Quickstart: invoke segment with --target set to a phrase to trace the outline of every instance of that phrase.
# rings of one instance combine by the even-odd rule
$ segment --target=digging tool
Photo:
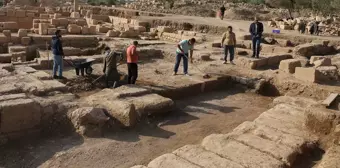
[[[203,79],[208,79],[212,77],[208,74],[206,73],[205,73],[196,66],[197,65],[192,64],[199,72],[203,74],[203,77],[202,75]],[[185,55],[184,55],[188,60],[189,62],[189,58]]]
[[[50,64],[49,59],[50,61],[49,56],[50,58],[50,53],[48,49],[48,43],[46,41],[46,50],[48,53],[47,57],[48,55],[48,70],[50,68]]]

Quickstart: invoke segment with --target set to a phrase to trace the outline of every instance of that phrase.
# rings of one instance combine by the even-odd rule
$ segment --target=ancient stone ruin
[[[172,5],[179,8],[191,4],[209,6],[215,14],[222,1],[177,1],[173,4],[152,0],[141,0],[123,5],[109,6],[91,6],[79,1],[28,1],[12,0],[0,9],[0,167],[86,167],[149,168],[206,168],[245,167],[292,168],[334,168],[340,165],[340,132],[339,93],[340,41],[335,36],[339,35],[336,18],[319,17],[297,18],[290,20],[276,18],[263,20],[265,30],[261,42],[261,53],[259,58],[252,58],[252,37],[248,33],[250,21],[240,20],[221,20],[215,16],[203,17],[172,14],[165,11]],[[122,54],[123,60],[117,67],[120,77],[119,88],[105,88],[105,81],[102,77],[105,46]],[[196,38],[193,59],[189,64],[189,77],[183,74],[182,62],[176,76],[172,76],[178,41]],[[53,57],[51,50],[51,40],[56,30],[61,30],[64,55],[63,63],[65,79],[52,79]],[[139,42],[137,50],[139,56],[138,77],[136,85],[127,84],[126,48],[135,40]],[[235,48],[235,65],[223,64],[224,50],[221,44],[221,36],[231,25],[238,39]],[[301,34],[293,29],[302,22],[309,22],[316,18],[326,26],[320,36]],[[91,71],[79,72],[75,65],[86,62],[91,62]],[[254,5],[225,3],[229,13],[240,5],[242,10]],[[281,33],[272,33],[277,28],[281,29]]]

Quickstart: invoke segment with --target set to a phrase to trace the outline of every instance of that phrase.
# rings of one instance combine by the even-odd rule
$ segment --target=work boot
[[[223,64],[227,64],[227,61],[224,61]]]
[[[57,75],[53,75],[53,79],[58,79],[58,76]]]
[[[175,72],[171,75],[176,76],[178,74]]]

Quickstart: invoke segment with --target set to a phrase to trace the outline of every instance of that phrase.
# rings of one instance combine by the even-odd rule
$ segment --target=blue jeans
[[[188,72],[188,54],[185,54],[177,53],[176,58],[176,64],[175,62],[174,72],[177,73],[178,71],[179,66],[182,58],[183,58],[183,64],[184,74],[187,74]]]
[[[62,56],[56,55],[54,55],[53,58],[54,63],[53,64],[53,76],[56,76],[57,70],[58,68],[58,76],[61,77],[62,77],[63,65],[63,60]]]
[[[229,45],[225,45],[224,48],[224,61],[227,61],[228,51],[230,55],[230,61],[233,61],[234,57],[234,53],[235,49],[234,51],[234,46]]]
[[[261,37],[252,37],[252,42],[253,56],[253,57],[257,56],[255,57],[259,57],[260,51]]]

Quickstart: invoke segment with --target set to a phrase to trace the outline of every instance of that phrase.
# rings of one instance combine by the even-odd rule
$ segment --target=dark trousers
[[[183,66],[184,74],[187,74],[188,72],[188,54],[185,54],[177,53],[176,57],[176,61],[174,69],[174,72],[177,73],[178,71],[179,66],[182,58],[183,58]]]
[[[137,63],[129,63],[127,64],[128,68],[128,84],[135,84],[136,81],[138,76],[138,68]]]
[[[113,68],[107,68],[107,69],[105,73],[106,87],[117,87],[120,77],[120,76],[117,69]]]
[[[224,61],[227,61],[228,52],[230,55],[230,61],[233,61],[235,52],[235,47],[230,45],[225,45],[224,48]]]
[[[252,37],[252,42],[253,56],[253,57],[257,56],[255,57],[259,57],[260,53],[260,47],[261,41],[261,37]]]

